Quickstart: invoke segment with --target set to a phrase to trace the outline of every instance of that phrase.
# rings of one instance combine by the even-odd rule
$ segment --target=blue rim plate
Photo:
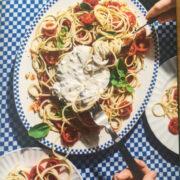
[[[120,138],[124,137],[134,126],[138,121],[148,103],[149,99],[150,98],[155,85],[159,66],[159,47],[157,35],[155,31],[154,26],[151,27],[152,35],[152,42],[153,46],[151,54],[149,59],[145,59],[145,64],[146,64],[144,73],[140,74],[140,78],[143,82],[142,81],[143,86],[137,90],[137,94],[135,99],[141,99],[139,104],[132,106],[136,108],[136,109],[131,117],[126,122],[122,129],[119,133]],[[16,106],[20,119],[27,130],[29,130],[32,125],[27,117],[24,109],[24,105],[21,98],[23,93],[21,89],[22,80],[21,73],[21,67],[23,62],[24,64],[23,54],[26,48],[27,48],[28,42],[36,25],[47,12],[55,7],[57,8],[57,3],[61,3],[61,1],[55,0],[50,0],[44,6],[35,18],[31,25],[27,29],[24,38],[22,39],[20,47],[17,56],[14,69],[13,85],[14,97]],[[87,154],[94,153],[98,151],[103,150],[113,145],[114,143],[109,137],[102,143],[94,147],[82,147],[84,148],[78,147],[71,147],[70,154]],[[60,144],[54,143],[46,137],[39,141],[41,143],[50,148],[54,146],[56,150],[63,153],[67,153],[69,150],[68,148],[64,147]],[[131,0],[131,4],[138,10],[141,15],[145,19],[144,17],[146,13],[146,11],[142,4],[137,0]],[[148,71],[151,69],[150,73],[145,72]],[[105,135],[101,135],[100,138],[103,136]],[[140,92],[143,91],[143,93]],[[71,1],[73,0],[68,0]]]

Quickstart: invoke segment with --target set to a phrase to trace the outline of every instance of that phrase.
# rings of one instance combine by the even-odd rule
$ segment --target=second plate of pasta
[[[153,93],[152,97],[149,104],[148,105],[146,111],[147,120],[150,127],[157,139],[165,146],[170,150],[177,154],[179,153],[179,144],[177,143],[179,138],[178,121],[178,113],[177,94],[178,90],[177,89],[177,69],[176,67],[177,59],[178,58],[174,57],[165,62],[160,66],[159,71],[156,88]]]

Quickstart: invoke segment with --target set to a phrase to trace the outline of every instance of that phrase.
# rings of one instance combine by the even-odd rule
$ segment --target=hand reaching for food
[[[144,161],[136,159],[135,160],[141,170],[144,174],[143,180],[155,180],[156,178],[156,172],[153,171],[149,169],[147,165],[146,165]],[[119,173],[117,173],[114,175],[113,180],[134,180],[133,176],[131,172],[127,167],[126,169],[125,169]]]
[[[157,2],[148,12],[146,18],[148,20],[150,20],[155,17],[159,17],[157,18],[160,23],[162,23],[172,20],[176,19],[176,0],[161,0]]]

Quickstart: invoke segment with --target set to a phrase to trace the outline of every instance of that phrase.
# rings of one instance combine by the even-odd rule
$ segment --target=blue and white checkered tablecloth
[[[27,132],[20,121],[15,107],[12,88],[13,68],[15,61],[16,53],[19,47],[21,38],[24,36],[25,30],[46,1],[40,0],[4,0],[0,2],[0,155],[2,155],[8,151],[11,151],[21,147],[34,146],[43,146],[27,136]],[[150,168],[155,170],[158,174],[158,179],[167,180],[176,180],[180,179],[179,175],[180,168],[178,164],[178,157],[171,152],[168,151],[161,146],[158,141],[152,140],[153,136],[147,125],[145,115],[143,116],[132,130],[124,139],[125,144],[134,156],[145,161]],[[113,146],[106,150],[94,154],[83,156],[70,156],[70,158],[79,170],[84,179],[110,179],[114,173],[123,169],[127,166],[123,161],[121,154],[118,152],[117,147]],[[174,21],[163,25],[156,24],[156,26],[160,43],[160,49],[161,63],[171,57],[176,55],[176,25]]]

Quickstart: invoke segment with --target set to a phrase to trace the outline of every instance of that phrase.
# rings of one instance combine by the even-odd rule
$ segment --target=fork
[[[108,117],[106,115],[102,110],[98,102],[90,109],[89,113],[90,111],[91,116],[96,124],[99,126],[104,127],[107,133],[109,133],[111,135],[112,139],[118,146],[124,160],[128,166],[133,175],[135,179],[136,180],[142,180],[144,176],[144,175],[140,169],[139,168],[133,157],[124,144],[121,140],[121,139],[118,135],[111,127],[108,121]]]

